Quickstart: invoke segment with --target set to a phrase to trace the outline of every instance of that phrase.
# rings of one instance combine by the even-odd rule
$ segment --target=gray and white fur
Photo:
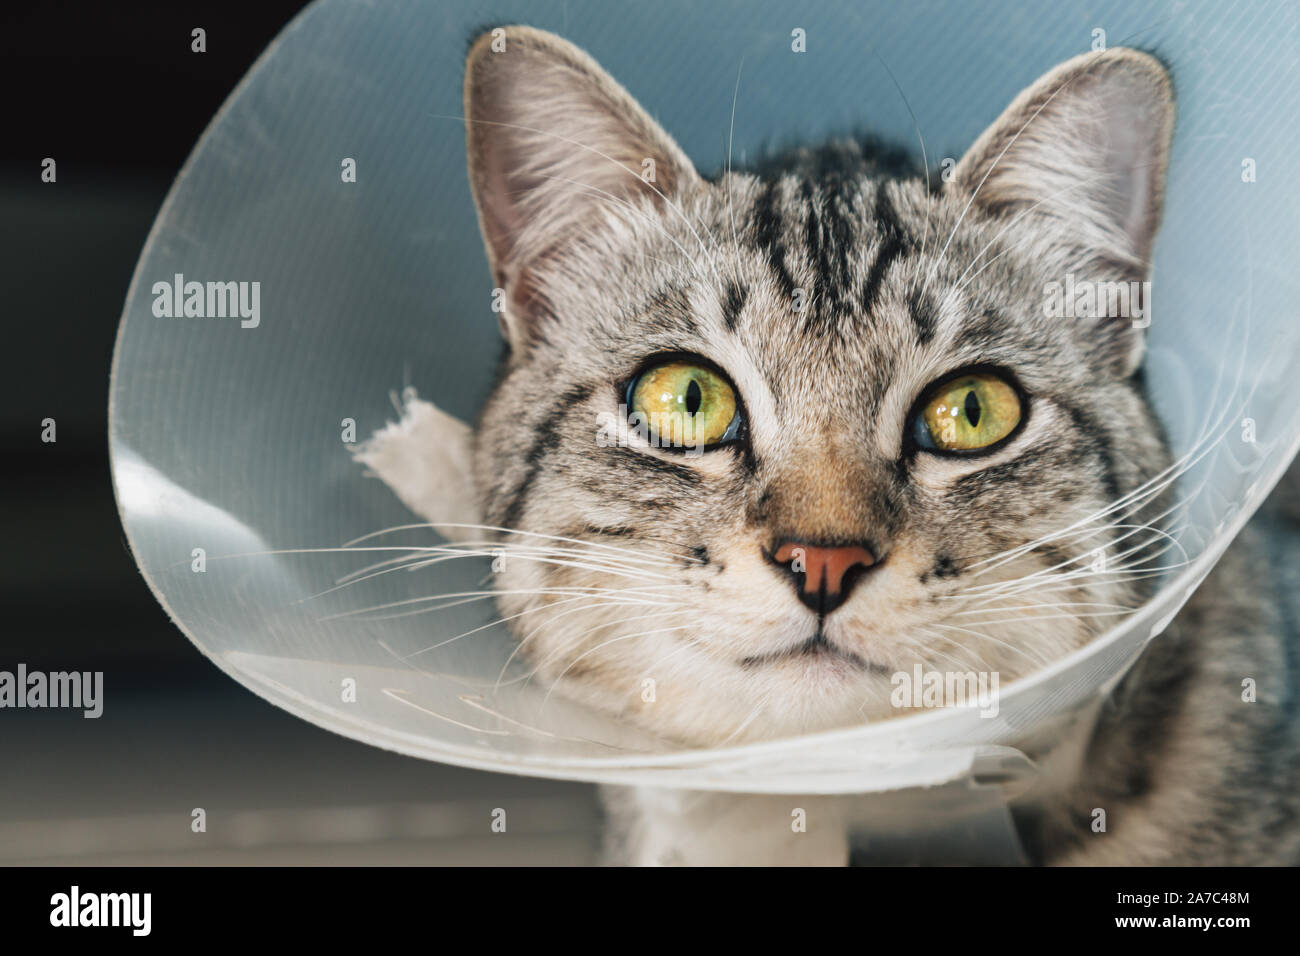
[[[1148,280],[1176,111],[1169,76],[1154,57],[1125,48],[1083,55],[1058,66],[1022,93],[968,150],[946,182],[892,174],[855,141],[833,142],[757,169],[702,177],[670,136],[588,55],[547,32],[509,26],[503,53],[484,35],[469,52],[464,93],[470,179],[495,284],[505,291],[501,377],[472,434],[453,420],[439,439],[452,463],[428,462],[429,489],[460,483],[441,507],[408,475],[404,497],[429,518],[497,527],[505,548],[529,535],[556,535],[585,561],[510,561],[495,583],[530,664],[560,692],[686,746],[709,747],[817,731],[896,716],[889,676],[920,663],[928,670],[998,672],[1004,686],[1078,649],[1147,597],[1167,546],[1161,522],[1173,502],[1170,453],[1143,386],[1144,331],[1126,318],[1045,319],[1044,287],[1069,275],[1095,282]],[[1014,806],[1020,839],[1034,861],[1046,863],[1265,863],[1300,859],[1294,675],[1275,610],[1259,599],[1260,557],[1244,534],[1165,634],[1152,643],[1103,711],[1079,764]],[[845,834],[790,839],[788,798],[611,792],[612,842],[625,862],[845,863],[850,850]],[[657,354],[697,354],[727,375],[744,405],[744,439],[694,456],[652,446],[633,431],[599,443],[600,424],[618,415],[628,379]],[[908,441],[909,416],[928,386],[963,367],[1006,369],[1026,396],[1022,426],[987,455],[935,455]],[[824,615],[804,604],[770,553],[783,540],[863,543],[878,560],[841,606]],[[1125,557],[1105,572],[1077,574],[1099,548]],[[1258,680],[1259,700],[1242,703],[1241,679]],[[1105,835],[1090,828],[1097,806],[1109,813]]]

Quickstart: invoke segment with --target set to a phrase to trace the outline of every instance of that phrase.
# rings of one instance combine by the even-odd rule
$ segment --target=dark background
[[[68,711],[0,711],[0,862],[577,862],[590,860],[595,838],[592,788],[470,772],[409,759],[335,737],[266,704],[219,672],[169,621],[134,566],[113,501],[107,458],[107,395],[112,348],[128,284],[156,213],[181,165],[215,112],[272,38],[306,4],[269,0],[257,3],[43,3],[39,10],[0,12],[0,64],[5,90],[0,158],[0,271],[7,332],[0,416],[5,547],[0,550],[0,669],[104,671],[105,713],[96,721]],[[488,826],[493,807],[510,806],[510,840],[492,839]],[[208,811],[208,833],[190,833],[193,807]],[[207,30],[207,52],[191,53],[191,29]],[[40,181],[45,156],[57,161],[57,183]],[[41,421],[57,421],[57,443],[41,442]]]
[[[6,652],[43,669],[123,667],[115,681],[167,679],[214,683],[224,679],[169,624],[132,562],[112,499],[107,458],[108,375],[116,332],[128,285],[151,224],[175,176],[207,123],[264,47],[304,4],[280,2],[232,5],[162,3],[56,4],[23,14],[6,11],[0,33],[6,100],[0,187],[4,212],[0,246],[10,348],[5,375],[6,400],[0,405],[7,546],[0,555],[7,627]],[[208,53],[190,53],[190,30],[200,25],[208,31]],[[40,422],[47,417],[57,420],[58,442],[42,444]],[[41,182],[41,161],[48,156],[57,161],[57,183]]]

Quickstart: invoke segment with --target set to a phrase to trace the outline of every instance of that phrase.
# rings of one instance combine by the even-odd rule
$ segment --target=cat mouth
[[[766,654],[746,657],[741,660],[741,667],[752,668],[786,661],[821,661],[846,665],[855,670],[870,670],[876,672],[886,672],[882,666],[868,661],[857,654],[832,645],[819,627],[817,632],[801,643],[791,648]]]

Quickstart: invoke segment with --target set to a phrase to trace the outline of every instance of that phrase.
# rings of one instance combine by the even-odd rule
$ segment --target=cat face
[[[1068,61],[1023,93],[974,145],[942,186],[881,176],[861,147],[841,143],[795,155],[784,171],[701,177],[669,136],[585,54],[548,33],[510,27],[502,53],[485,37],[470,51],[465,99],[471,180],[495,281],[506,292],[502,324],[509,354],[474,437],[474,479],[483,523],[506,529],[498,600],[535,672],[565,692],[677,740],[703,746],[822,729],[898,714],[895,673],[996,673],[1002,685],[1076,649],[1140,600],[1165,543],[1151,523],[1162,502],[1142,489],[1170,461],[1141,386],[1141,297],[1124,317],[1049,317],[1045,304],[1058,284],[1143,282],[1159,215],[1173,111],[1167,75],[1150,56],[1117,49]]]

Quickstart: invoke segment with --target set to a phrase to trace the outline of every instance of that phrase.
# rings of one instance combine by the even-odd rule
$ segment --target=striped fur
[[[485,37],[471,48],[465,88],[470,174],[493,274],[505,293],[507,358],[474,434],[474,478],[483,522],[526,533],[554,535],[643,557],[644,582],[600,564],[507,563],[496,584],[536,673],[560,691],[685,745],[711,746],[819,730],[895,716],[889,676],[919,663],[931,670],[997,672],[1004,686],[1079,647],[1148,595],[1152,577],[1136,573],[1169,561],[1161,526],[1173,494],[1162,483],[1118,519],[1105,509],[1159,476],[1171,460],[1140,375],[1143,334],[1126,319],[1046,319],[1043,289],[1068,274],[1097,281],[1145,280],[1158,222],[1174,111],[1167,75],[1153,58],[1125,49],[1077,58],[1053,70],[1007,109],[943,183],[898,174],[898,158],[846,139],[705,179],[672,140],[589,56],[548,33],[511,26],[501,53]],[[1217,796],[1199,792],[1202,764],[1246,742],[1179,743],[1183,728],[1199,727],[1190,693],[1232,709],[1219,680],[1235,674],[1195,622],[1215,620],[1214,579],[1197,605],[1129,681],[1125,707],[1103,721],[1082,777],[1076,767],[1021,812],[1026,839],[1040,860],[1239,860],[1264,848],[1239,835],[1206,851],[1184,829],[1214,820]],[[682,352],[700,354],[732,378],[746,415],[744,441],[693,458],[649,446],[632,434],[623,445],[597,442],[599,423],[617,412],[625,382],[653,355]],[[1029,398],[1023,428],[993,453],[969,457],[933,456],[907,441],[909,415],[929,384],[972,365],[1007,370]],[[794,654],[820,624],[765,555],[781,540],[865,543],[881,558],[867,581],[819,627],[840,657]],[[707,821],[641,808],[624,827],[633,860],[700,859],[689,847]],[[1258,665],[1278,666],[1275,633],[1261,616],[1232,648]],[[1116,807],[1112,838],[1089,841],[1088,804]],[[553,597],[559,587],[606,589],[585,608]],[[658,587],[652,607],[630,607],[615,596],[639,585]],[[1245,736],[1268,731],[1267,707],[1229,725]],[[1121,571],[1076,574],[1098,550],[1120,560]],[[1135,740],[1166,739],[1162,758],[1146,761]],[[705,859],[743,859],[740,834]],[[1293,830],[1271,852],[1295,855]],[[1089,534],[1058,534],[1081,521]]]

